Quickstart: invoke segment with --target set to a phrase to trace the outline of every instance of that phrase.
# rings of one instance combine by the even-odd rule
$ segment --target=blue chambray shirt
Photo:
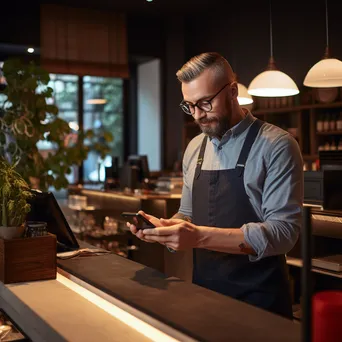
[[[265,123],[261,128],[251,150],[245,167],[244,182],[246,192],[255,211],[261,222],[249,222],[241,227],[246,241],[256,252],[257,256],[249,256],[251,261],[256,261],[264,257],[288,253],[297,241],[302,222],[302,211],[304,182],[303,171],[303,162],[300,150],[297,142],[289,133],[274,125]],[[221,170],[235,168],[241,150],[249,128],[256,118],[248,111],[246,117],[235,126],[226,132],[222,139],[208,139],[202,169],[207,170]],[[187,147],[183,159],[183,186],[181,202],[179,212],[192,218],[192,188],[197,159],[204,134],[194,137]]]

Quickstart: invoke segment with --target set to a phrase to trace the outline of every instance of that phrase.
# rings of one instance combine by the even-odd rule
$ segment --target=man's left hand
[[[160,227],[151,229],[144,229],[143,231],[144,239],[148,241],[154,242],[158,242],[174,250],[184,250],[194,248],[196,248],[201,240],[202,239],[200,227],[196,225],[186,221],[178,219],[168,219],[170,220],[161,219],[160,221],[164,227]]]

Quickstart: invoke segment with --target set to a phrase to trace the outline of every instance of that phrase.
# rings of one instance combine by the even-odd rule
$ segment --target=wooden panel
[[[10,283],[32,281],[36,280],[55,279],[56,277],[56,237],[50,233],[50,235],[30,238],[22,238],[6,240],[0,238],[0,280],[4,283]]]
[[[109,11],[105,12],[100,11],[51,5],[42,5],[41,10],[41,60],[42,64],[49,72],[85,75],[128,78],[128,64],[127,41],[125,19],[125,15]]]

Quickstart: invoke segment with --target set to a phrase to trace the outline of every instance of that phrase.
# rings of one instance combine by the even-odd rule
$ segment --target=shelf
[[[340,102],[328,103],[327,104],[321,103],[311,104],[295,106],[290,107],[276,108],[270,108],[260,109],[252,111],[253,115],[257,115],[284,113],[297,112],[304,110],[317,109],[323,108],[321,109],[337,108],[341,107],[342,109],[342,101],[338,101]]]
[[[316,160],[320,157],[316,154],[317,155],[309,155],[303,154],[302,156],[304,160]]]
[[[325,131],[323,132],[316,132],[316,135],[342,135],[342,131]]]
[[[327,275],[333,277],[342,279],[342,272],[334,272],[327,270],[315,267],[312,267],[312,272],[318,273],[320,274]],[[302,267],[303,264],[301,259],[287,256],[286,259],[286,263],[289,265],[296,267]]]

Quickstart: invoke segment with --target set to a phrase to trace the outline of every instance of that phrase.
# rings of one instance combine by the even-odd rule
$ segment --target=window
[[[69,127],[76,132],[79,128],[78,121],[78,76],[72,75],[54,74],[50,74],[50,83],[47,85],[53,89],[53,98],[48,100],[48,104],[54,104],[58,107],[59,111],[58,116],[69,123]],[[38,142],[38,147],[42,154],[47,153],[55,148],[54,147],[53,144],[45,140]],[[70,184],[71,183],[78,183],[78,167],[74,166],[71,173],[66,176]]]
[[[50,74],[51,79],[49,85],[54,90],[51,102],[57,106],[59,110],[58,116],[68,122],[70,128],[76,131],[79,129],[79,115],[78,111],[79,105],[78,101],[79,97],[79,92],[83,90],[83,126],[84,130],[90,129],[94,130],[95,134],[100,134],[105,131],[112,133],[114,140],[110,144],[111,152],[103,161],[96,152],[89,152],[87,160],[83,162],[84,177],[83,182],[91,182],[104,181],[105,175],[105,166],[111,166],[111,156],[117,156],[121,162],[123,159],[123,80],[115,78],[108,78],[88,76],[81,78],[82,89],[79,89],[79,77],[75,75]],[[69,183],[76,183],[78,180],[78,168],[74,167],[72,174],[68,176]],[[43,152],[54,148],[47,142],[41,142],[38,148]]]
[[[84,102],[83,107],[84,115],[83,120],[84,130],[90,129],[94,130],[95,134],[100,134],[104,131],[110,132],[114,138],[110,144],[111,152],[103,161],[96,152],[90,152],[87,159],[84,163],[84,181],[104,181],[105,177],[105,166],[111,166],[111,156],[119,157],[120,162],[122,162],[123,156],[123,80],[116,78],[110,78],[86,76],[83,79]]]

